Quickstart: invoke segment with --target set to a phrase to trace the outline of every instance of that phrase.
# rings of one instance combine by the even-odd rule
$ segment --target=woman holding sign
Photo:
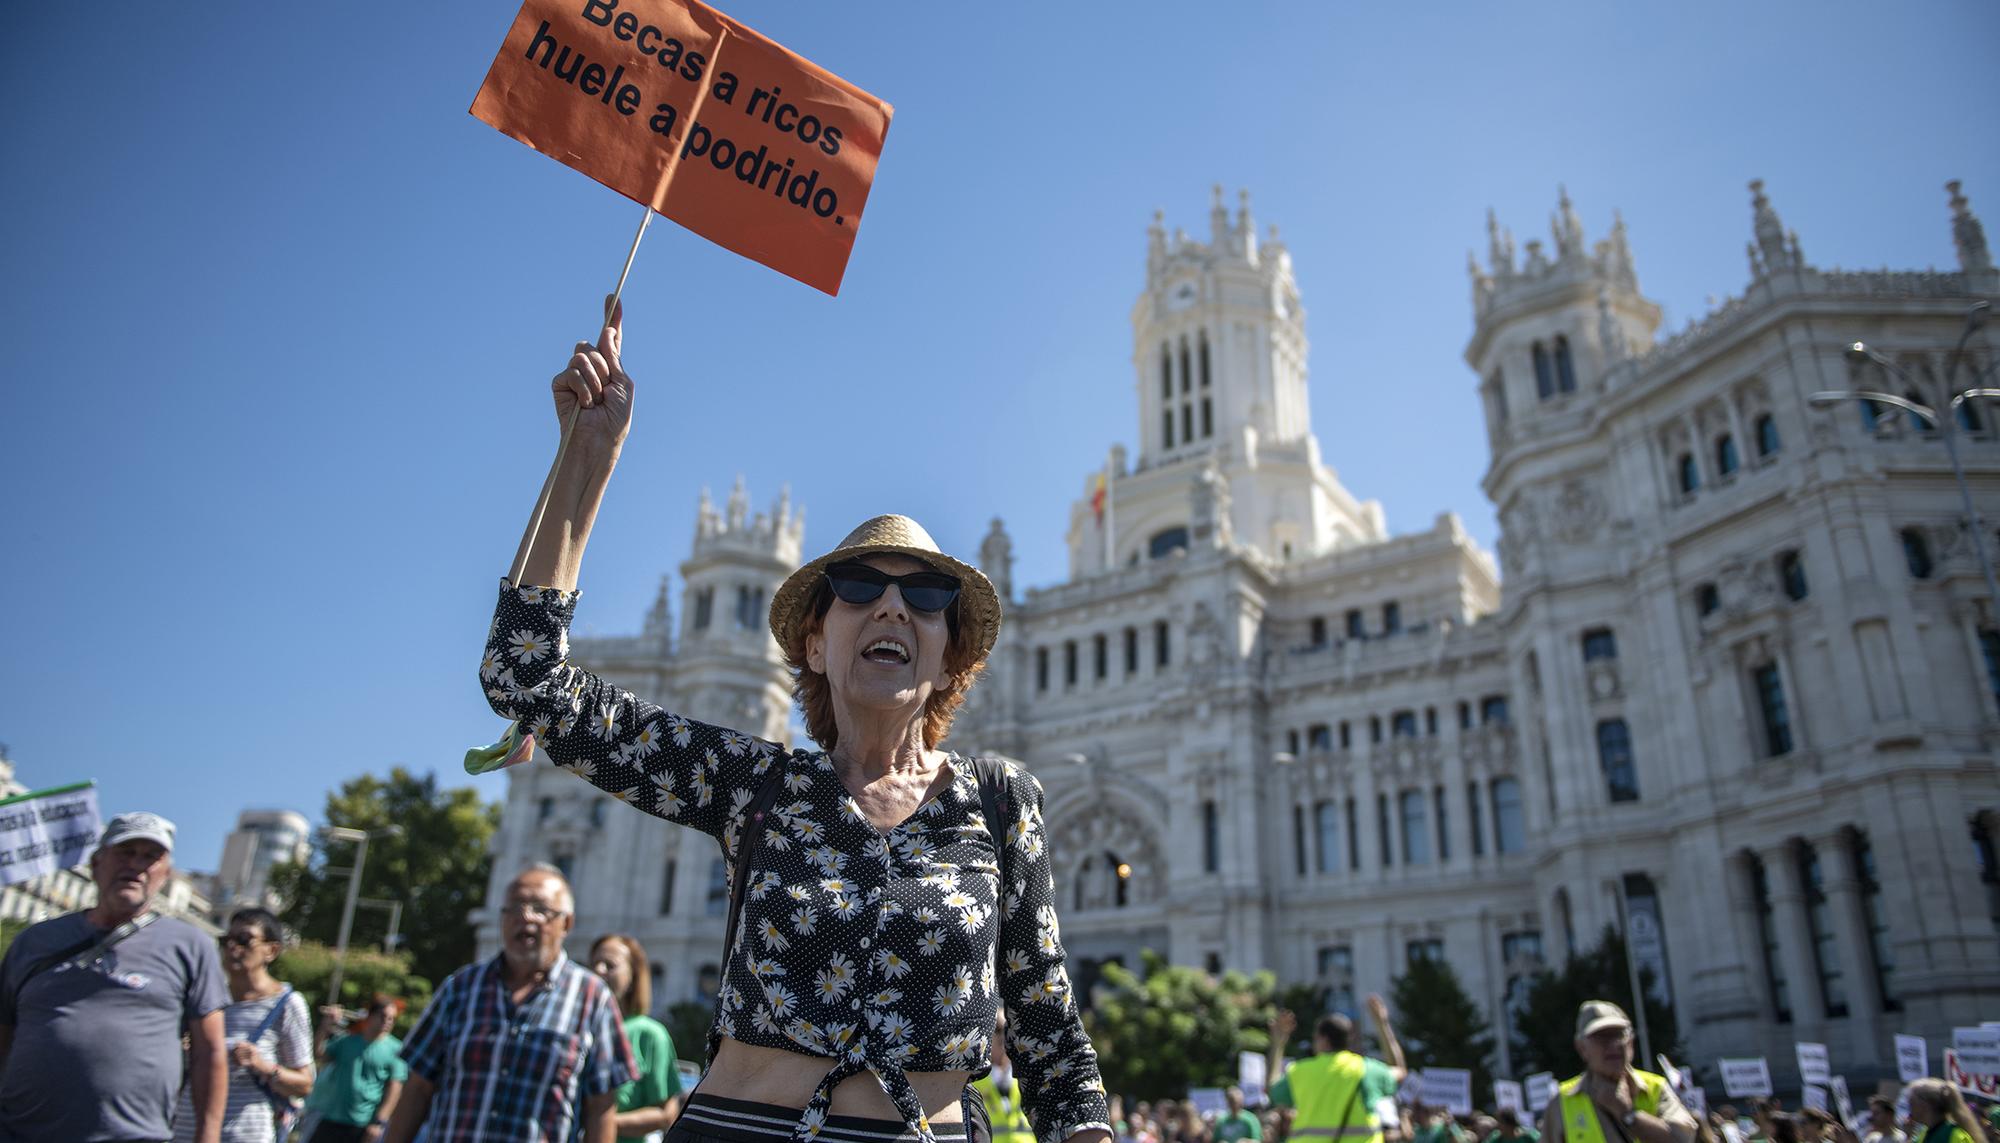
[[[545,520],[524,539],[519,582],[503,582],[481,674],[492,705],[564,767],[639,809],[716,836],[732,863],[737,889],[710,1044],[711,1067],[670,1132],[671,1143],[839,1140],[964,1140],[967,1081],[988,1072],[997,1008],[1006,1008],[1009,1056],[1040,1143],[1107,1143],[1109,1118],[1096,1060],[1072,995],[1055,912],[1039,782],[1016,767],[939,748],[998,631],[1000,601],[980,571],[943,553],[914,520],[888,515],[865,522],[832,551],[803,565],[774,595],[769,617],[816,748],[792,750],[661,710],[569,663],[567,642],[583,549],[631,424],[634,384],[621,366],[622,324],[615,312],[594,346],[582,342],[552,385],[558,421],[576,417],[550,482]]]

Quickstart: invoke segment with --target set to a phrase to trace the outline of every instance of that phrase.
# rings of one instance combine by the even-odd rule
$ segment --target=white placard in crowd
[[[1522,1085],[1513,1081],[1496,1079],[1493,1083],[1493,1095],[1495,1109],[1510,1108],[1518,1113],[1527,1112]]]
[[[1222,1088],[1191,1088],[1188,1092],[1188,1102],[1196,1109],[1197,1113],[1205,1117],[1212,1114],[1219,1116],[1227,1113],[1227,1104]]]
[[[1823,1043],[1796,1042],[1795,1048],[1801,1084],[1824,1087],[1828,1083],[1831,1072],[1827,1048]]]
[[[1552,1072],[1535,1073],[1525,1078],[1524,1089],[1529,1110],[1533,1113],[1539,1114],[1544,1107],[1554,1099],[1557,1084]]]
[[[1454,1115],[1469,1115],[1473,1112],[1472,1095],[1472,1074],[1468,1069],[1426,1068],[1422,1070],[1423,1083],[1420,1097],[1425,1104],[1444,1107]]]
[[[1854,1108],[1848,1086],[1844,1076],[1835,1075],[1830,1078],[1829,1086],[1834,1102],[1834,1107],[1842,1123],[1852,1124],[1854,1117]]]
[[[1948,1047],[1943,1054],[1942,1077],[1964,1092],[1989,1100],[2000,1099],[2000,1077],[1990,1074],[1973,1073],[1962,1066],[1957,1049]]]
[[[1762,1057],[1718,1060],[1725,1092],[1731,1098],[1770,1096],[1773,1092],[1767,1061]]]
[[[1953,1031],[1953,1047],[1956,1053],[1959,1067],[1969,1075],[2000,1075],[2000,1027],[1992,1026],[1975,1027],[1956,1027]]]
[[[1705,1117],[1708,1113],[1708,1106],[1704,1090],[1698,1087],[1689,1087],[1684,1092],[1680,1093],[1686,1106],[1697,1115]]]
[[[1241,1051],[1239,1055],[1239,1076],[1238,1085],[1242,1092],[1246,1106],[1261,1106],[1265,1101],[1267,1061],[1265,1055],[1249,1051]]]
[[[1827,1091],[1823,1087],[1808,1084],[1803,1087],[1802,1096],[1802,1104],[1804,1108],[1812,1110],[1828,1111]]]
[[[1923,1078],[1928,1075],[1928,1058],[1927,1043],[1924,1037],[1910,1034],[1895,1034],[1895,1044],[1899,1079],[1906,1083]]]
[[[90,781],[21,795],[0,801],[0,884],[12,884],[80,865],[95,847],[101,827],[96,788]]]

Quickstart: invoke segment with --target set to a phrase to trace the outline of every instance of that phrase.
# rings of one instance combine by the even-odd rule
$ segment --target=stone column
[[[1846,830],[1833,830],[1810,839],[1818,856],[1829,919],[1846,976],[1849,1013],[1849,1058],[1861,1066],[1881,1065],[1891,1062],[1882,1058],[1881,1046],[1887,1037],[1881,1025],[1882,1001],[1859,872],[1855,862],[1850,836]]]
[[[1793,848],[1788,843],[1761,848],[1757,853],[1764,867],[1780,961],[1787,979],[1787,991],[1797,1040],[1818,1041],[1826,1018],[1799,869]]]
[[[1353,786],[1356,809],[1354,828],[1359,848],[1361,869],[1352,874],[1359,877],[1362,870],[1366,870],[1370,879],[1377,882],[1383,881],[1386,875],[1379,858],[1380,852],[1375,813],[1375,778],[1372,764],[1355,758],[1353,765],[1356,780]]]

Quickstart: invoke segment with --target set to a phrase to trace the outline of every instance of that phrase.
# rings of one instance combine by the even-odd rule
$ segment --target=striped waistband
[[[698,1090],[690,1095],[677,1121],[701,1133],[743,1143],[768,1143],[791,1138],[803,1114],[802,1110],[704,1094]],[[830,1143],[909,1143],[919,1138],[908,1126],[897,1120],[829,1115],[817,1138]],[[931,1133],[941,1143],[964,1143],[966,1136],[964,1123],[931,1124]]]

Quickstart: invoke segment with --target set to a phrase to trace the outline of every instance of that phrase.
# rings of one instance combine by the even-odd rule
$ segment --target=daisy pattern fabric
[[[495,713],[522,722],[553,761],[638,809],[718,837],[734,869],[747,807],[773,766],[783,773],[780,796],[763,823],[759,866],[750,872],[736,946],[727,952],[712,1034],[832,1060],[792,1136],[799,1143],[819,1138],[836,1084],[864,1070],[872,1071],[914,1136],[936,1143],[906,1071],[987,1070],[996,1011],[1003,1002],[1009,1017],[1009,1051],[1040,1143],[1059,1143],[1079,1130],[1110,1128],[1098,1063],[1072,996],[1055,908],[1039,781],[1017,767],[1009,767],[1007,804],[1014,819],[999,827],[1011,883],[1001,887],[999,857],[969,760],[952,754],[952,782],[893,830],[880,832],[859,809],[822,750],[794,750],[666,712],[568,662],[567,633],[579,594],[503,583],[480,674]]]

